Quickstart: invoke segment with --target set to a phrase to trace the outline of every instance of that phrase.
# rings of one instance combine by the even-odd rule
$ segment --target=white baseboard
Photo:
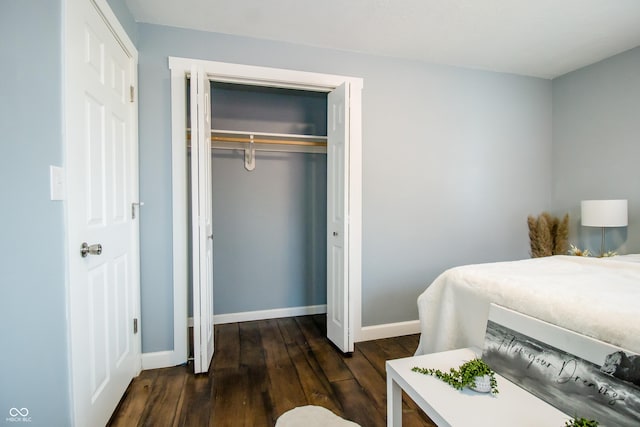
[[[214,324],[219,324],[258,320],[306,315],[321,314],[326,313],[326,305],[318,305],[314,306],[308,306],[268,310],[225,314],[221,315],[214,315],[213,320]],[[355,342],[359,342],[400,336],[405,335],[420,333],[420,320],[410,321],[362,327],[361,330],[356,333]],[[171,351],[164,351],[143,353],[141,358],[143,370],[169,367],[178,365],[185,362],[175,361],[175,353],[172,349]],[[193,327],[193,317],[188,318],[188,326]]]
[[[305,306],[275,309],[234,313],[213,315],[213,324],[221,324],[260,320],[308,315],[321,314],[326,313],[326,305],[314,305],[312,306]],[[193,317],[188,317],[188,326],[193,328]]]
[[[175,366],[183,362],[176,362],[174,359],[174,351],[172,350],[170,351],[160,351],[156,352],[142,353],[141,359],[142,365],[142,370],[154,369]]]
[[[415,320],[413,321],[409,321],[371,326],[365,326],[361,328],[360,332],[356,334],[355,341],[357,342],[394,337],[405,335],[415,334],[420,332],[420,320]]]

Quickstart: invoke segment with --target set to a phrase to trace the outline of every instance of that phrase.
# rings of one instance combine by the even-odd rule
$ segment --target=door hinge
[[[134,101],[134,96],[135,90],[133,85],[131,85],[130,88],[130,102],[133,103]]]
[[[138,330],[138,320],[139,319],[135,318],[133,320],[133,333],[136,334],[137,334]]]
[[[131,205],[131,218],[134,219],[136,218],[136,205],[139,209],[139,207],[144,206],[144,202],[132,202]]]

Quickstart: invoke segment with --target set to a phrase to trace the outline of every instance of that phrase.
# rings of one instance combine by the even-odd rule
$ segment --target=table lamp
[[[622,227],[628,225],[628,200],[583,200],[581,203],[581,222],[582,226],[601,227],[602,231],[601,238],[601,252],[600,256],[604,256],[605,240],[605,227]]]

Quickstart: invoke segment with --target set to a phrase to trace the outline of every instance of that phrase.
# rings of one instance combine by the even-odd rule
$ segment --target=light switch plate
[[[65,177],[63,168],[51,165],[50,168],[50,196],[51,200],[64,200],[66,195]]]

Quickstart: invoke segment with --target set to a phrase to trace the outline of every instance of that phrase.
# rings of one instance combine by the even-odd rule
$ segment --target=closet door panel
[[[353,352],[353,341],[349,339],[349,325],[348,265],[348,167],[349,161],[346,147],[349,131],[348,82],[328,94],[328,135],[327,158],[327,292],[327,337],[339,348],[344,352]]]
[[[205,73],[194,67],[191,72],[190,88],[191,92],[191,172],[193,261],[193,308],[194,330],[194,373],[207,372],[213,355],[213,279],[211,184],[211,122],[210,83]]]

